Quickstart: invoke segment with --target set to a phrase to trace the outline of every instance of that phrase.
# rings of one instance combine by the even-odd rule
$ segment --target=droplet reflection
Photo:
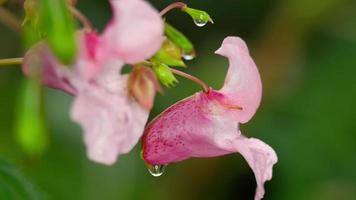
[[[163,175],[163,174],[165,171],[167,165],[148,165],[148,170],[151,175],[155,177],[159,177],[159,176]]]
[[[190,60],[194,59],[196,55],[194,51],[190,52],[192,53],[187,53],[183,52],[182,57],[186,60]]]
[[[201,27],[205,26],[207,23],[207,22],[208,21],[204,20],[198,18],[193,20],[196,26]]]

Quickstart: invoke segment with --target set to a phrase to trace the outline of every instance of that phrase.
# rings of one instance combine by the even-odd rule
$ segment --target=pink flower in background
[[[142,135],[152,102],[141,104],[128,94],[128,75],[121,75],[121,70],[125,63],[134,64],[149,58],[160,48],[163,40],[163,22],[158,12],[146,2],[142,0],[110,0],[113,12],[113,18],[100,36],[93,33],[78,33],[78,42],[80,50],[78,58],[73,66],[61,66],[44,43],[39,44],[28,52],[23,65],[23,69],[26,74],[31,74],[35,65],[41,63],[42,81],[50,87],[57,88],[75,96],[71,112],[72,119],[80,124],[84,131],[84,137],[88,155],[91,160],[105,164],[113,164],[119,155],[129,152],[134,146]]]
[[[215,52],[228,58],[230,64],[225,81],[224,86],[218,91],[212,89],[206,93],[200,92],[177,103],[169,108],[151,122],[146,129],[143,138],[143,157],[149,164],[156,165],[163,165],[184,160],[193,157],[211,157],[238,152],[245,158],[255,175],[257,186],[255,200],[261,199],[264,194],[264,182],[272,178],[272,167],[277,162],[277,158],[276,154],[272,148],[260,140],[253,138],[248,138],[242,135],[239,129],[239,123],[245,123],[249,121],[255,113],[260,103],[262,91],[260,76],[256,66],[249,54],[247,46],[240,38],[234,37],[229,37],[224,40],[222,47]]]

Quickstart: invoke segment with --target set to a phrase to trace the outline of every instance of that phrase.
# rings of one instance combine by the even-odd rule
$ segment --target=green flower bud
[[[197,26],[201,27],[207,24],[207,22],[209,22],[214,23],[212,19],[207,12],[200,10],[195,9],[187,7],[183,7],[182,10],[191,16],[194,22]]]
[[[176,45],[182,50],[183,58],[188,58],[189,54],[192,58],[195,56],[195,53],[193,45],[191,41],[182,33],[169,24],[167,23],[165,23],[165,33],[168,38]],[[188,60],[190,59],[185,59]]]
[[[166,39],[163,43],[162,47],[161,48],[151,59],[153,62],[162,63],[163,63],[170,66],[185,67],[187,67],[181,58],[181,49],[171,41],[168,39]]]
[[[69,64],[73,62],[76,56],[76,51],[75,28],[73,19],[71,16],[67,7],[67,0],[41,0],[40,9],[40,20],[41,30],[46,33],[48,43],[50,47],[58,59],[64,63],[62,64]]]
[[[152,67],[158,79],[161,83],[167,87],[170,87],[175,85],[178,81],[175,77],[171,70],[170,69],[166,64],[160,63],[153,63]]]
[[[22,23],[23,28],[23,38],[24,46],[25,48],[29,48],[39,41],[40,40],[41,40],[44,34],[41,32],[39,24],[39,11],[38,13],[39,8],[39,4],[37,0],[25,0],[24,3],[25,17]]]
[[[33,157],[37,157],[42,155],[48,146],[48,138],[45,119],[44,100],[43,89],[41,85],[40,80],[38,76],[25,80],[24,79],[20,93],[16,109],[16,119],[15,123],[16,137],[17,142],[24,152]]]

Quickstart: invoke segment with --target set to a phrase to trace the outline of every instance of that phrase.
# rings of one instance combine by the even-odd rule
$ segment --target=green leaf
[[[48,43],[50,47],[53,51],[57,58],[65,64],[69,64],[73,62],[76,56],[76,52],[75,27],[74,22],[72,17],[69,12],[66,0],[41,0],[40,9],[40,18],[41,30],[46,33]]]
[[[182,49],[183,56],[186,55],[190,55],[194,56],[195,53],[193,44],[192,43],[184,34],[179,31],[169,24],[167,23],[165,23],[165,33],[168,38],[176,45],[180,48]]]
[[[214,23],[212,19],[208,13],[204,11],[187,7],[184,7],[182,10],[191,16],[194,22],[197,26],[201,27],[205,25],[209,22]]]
[[[34,157],[38,157],[42,155],[48,146],[48,137],[46,129],[43,89],[38,78],[31,78],[23,81],[22,86],[19,97],[16,112],[16,116],[17,118],[15,124],[16,140],[19,145],[29,156]]]
[[[167,87],[169,87],[173,86],[178,82],[171,70],[166,64],[160,63],[153,63],[152,67],[158,79],[161,83]]]
[[[0,161],[0,199],[9,200],[39,200],[43,199],[42,195],[36,190],[35,189],[33,185],[27,180],[12,166],[1,160]]]
[[[163,44],[161,48],[151,59],[153,62],[162,63],[172,66],[182,67],[186,67],[186,66],[181,57],[181,49],[168,39],[166,39]]]

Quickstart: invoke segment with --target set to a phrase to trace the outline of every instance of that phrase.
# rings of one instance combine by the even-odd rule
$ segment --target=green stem
[[[14,65],[18,65],[22,64],[23,58],[9,58],[5,59],[0,59],[0,66],[5,66]]]

